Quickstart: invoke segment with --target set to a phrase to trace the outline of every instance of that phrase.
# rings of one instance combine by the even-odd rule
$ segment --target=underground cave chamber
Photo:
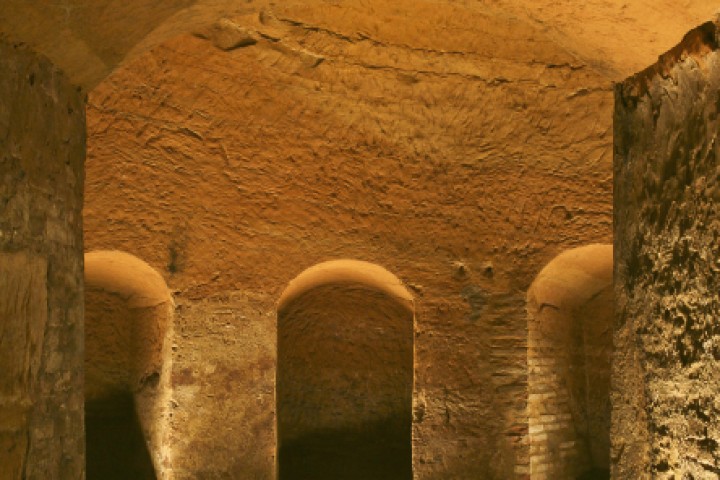
[[[86,476],[89,480],[130,479],[147,480],[157,478],[162,466],[160,454],[165,429],[166,413],[163,409],[167,402],[169,365],[167,347],[171,323],[171,297],[162,277],[145,262],[127,253],[116,251],[96,251],[85,254],[85,351],[85,371]]]
[[[319,264],[306,270],[291,282],[281,297],[278,308],[277,424],[278,430],[279,478],[283,480],[310,479],[375,479],[399,480],[412,478],[411,415],[413,380],[413,331],[414,315],[412,298],[397,277],[378,265],[352,260],[339,260]]]
[[[277,456],[283,478],[349,475],[398,478],[410,476],[410,460],[415,478],[571,479],[607,477],[610,457],[614,478],[705,478],[718,469],[717,276],[718,22],[705,25],[652,67],[618,85],[617,81],[655,61],[656,55],[716,8],[707,2],[575,4],[402,4],[364,9],[292,2],[236,18],[222,18],[230,9],[205,10],[204,21],[220,20],[205,34],[196,23],[204,1],[177,11],[157,3],[139,20],[143,2],[125,2],[126,11],[86,0],[80,8],[50,8],[35,1],[11,0],[3,21],[0,126],[2,149],[0,247],[0,364],[6,374],[0,379],[0,478],[84,478],[87,432],[88,478],[160,476],[166,448],[195,454],[173,473],[184,478],[226,478],[251,468],[261,478],[274,478]],[[191,339],[211,331],[205,342],[186,341],[174,355],[180,380],[173,438],[166,432],[167,343],[170,294],[142,295],[144,268],[114,269],[108,253],[96,270],[89,254],[86,305],[82,305],[83,225],[90,249],[117,245],[146,259],[165,276],[185,309],[171,314]],[[274,303],[294,273],[327,257],[359,256],[386,265],[406,280],[419,301],[403,310],[405,296],[347,272],[320,277]],[[571,246],[614,239],[617,316],[613,330],[608,246],[588,246],[551,257]],[[411,332],[386,350],[363,336],[402,330]],[[387,437],[396,464],[362,449]],[[224,49],[226,32],[243,35],[242,48]],[[99,470],[109,452],[120,455],[120,468]],[[178,413],[197,418],[201,428],[177,422]],[[162,45],[166,38],[184,31],[188,37]],[[614,410],[610,443],[608,396]],[[609,386],[610,349],[616,366]],[[111,436],[125,445],[102,446]],[[198,390],[198,402],[182,401]],[[227,410],[215,408],[229,397]]]
[[[565,251],[549,262],[536,278],[528,293],[528,331],[529,399],[528,403],[531,465],[532,478],[578,478],[584,480],[610,479],[610,390],[613,318],[614,314],[613,289],[613,263],[612,245],[594,244]]]

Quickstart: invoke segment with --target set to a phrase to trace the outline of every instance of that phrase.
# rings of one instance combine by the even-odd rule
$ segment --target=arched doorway
[[[163,278],[145,262],[127,253],[116,251],[97,251],[85,254],[85,404],[87,480],[125,479],[147,479],[164,478],[163,472],[168,463],[162,452],[161,444],[165,433],[166,411],[169,395],[170,351],[169,338],[171,327],[172,299]]]
[[[595,244],[566,251],[555,258],[541,271],[528,292],[529,334],[528,351],[529,373],[529,422],[531,449],[531,478],[540,478],[597,480],[610,478],[610,390],[613,318],[614,314],[612,245]]]
[[[411,445],[413,370],[413,333],[414,313],[412,297],[397,277],[378,265],[352,260],[337,260],[316,265],[302,273],[291,282],[281,297],[278,308],[278,349],[277,394],[279,478],[283,480],[308,479],[351,479],[400,480],[412,478],[412,449]]]

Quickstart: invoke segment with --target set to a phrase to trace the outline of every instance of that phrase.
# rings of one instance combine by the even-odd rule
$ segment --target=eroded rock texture
[[[276,299],[264,294],[237,291],[209,296],[201,301],[192,301],[176,296],[178,304],[175,319],[176,336],[174,342],[172,385],[172,417],[170,435],[167,445],[171,457],[174,478],[183,479],[228,477],[259,479],[274,478],[276,453],[275,418]]]
[[[179,300],[175,319],[179,334],[174,348],[171,446],[176,478],[273,477],[275,448],[276,303],[282,289],[299,271],[329,258],[358,258],[380,263],[398,274],[416,296],[413,467],[417,478],[508,478],[528,476],[526,289],[539,270],[563,249],[611,238],[610,80],[633,71],[716,7],[714,0],[474,1],[367,0],[363,2],[194,0],[59,1],[5,0],[0,11],[0,30],[48,55],[74,82],[91,91],[90,172],[85,217],[90,248],[122,248],[145,259],[165,277]],[[29,251],[8,261],[8,285],[38,285],[47,265],[49,326],[39,363],[63,367],[52,379],[32,383],[46,395],[42,432],[27,437],[41,447],[30,449],[39,478],[53,478],[63,452],[78,450],[66,463],[68,477],[77,476],[82,448],[74,431],[82,403],[79,387],[80,302],[67,292],[79,292],[79,201],[82,178],[80,127],[65,129],[64,102],[71,93],[70,119],[81,116],[78,97],[46,62],[34,78],[18,66],[17,53],[2,54],[2,132],[3,176],[3,249]],[[35,339],[15,330],[25,356],[33,364]],[[43,320],[28,310],[21,317]]]
[[[84,150],[84,99],[61,73],[46,60],[21,46],[5,43],[0,40],[0,478],[44,479],[48,478],[81,479],[83,467],[84,437],[83,433],[82,358],[82,247],[81,214]]]
[[[356,15],[364,16],[393,31],[398,42],[412,47],[422,38],[429,50],[441,51],[442,36],[459,39],[476,27],[467,13],[500,14],[500,24],[517,20],[543,30],[542,36],[559,45],[572,56],[618,78],[638,70],[651,61],[656,55],[676,42],[684,32],[708,17],[717,7],[715,0],[651,0],[574,2],[501,0],[466,2],[450,2],[442,0],[397,0],[390,5],[384,0],[369,0],[363,3],[343,2],[328,3],[322,0],[286,0],[281,3],[264,0],[243,1],[231,0],[127,0],[122,1],[62,0],[52,3],[40,0],[5,0],[0,15],[0,31],[7,32],[16,40],[26,42],[45,54],[75,82],[89,91],[127,59],[132,59],[172,37],[210,24],[223,17],[231,17],[274,7],[298,11],[317,11],[331,20],[320,27],[350,40],[356,33],[373,41],[373,27],[367,22],[357,22]],[[231,46],[238,43],[252,43],[253,36],[231,27],[224,28],[219,45]],[[521,28],[513,35],[523,46],[537,42],[535,35]],[[498,32],[485,29],[478,35],[491,40]]]
[[[173,426],[175,472],[181,478],[249,471],[261,478],[272,475],[276,445],[274,400],[276,303],[288,282],[308,267],[330,259],[353,258],[383,266],[404,281],[416,300],[413,468],[419,478],[510,478],[528,475],[526,290],[541,267],[567,247],[611,239],[610,125],[612,96],[608,78],[576,58],[542,33],[541,27],[498,10],[445,4],[440,22],[430,21],[438,9],[403,2],[399,11],[379,13],[365,9],[288,5],[228,19],[258,39],[256,43],[232,49],[217,48],[213,30],[175,38],[117,71],[90,95],[86,238],[89,248],[118,248],[141,257],[164,275],[178,302],[174,379],[176,390]]]
[[[615,194],[616,302],[619,309],[615,337],[613,424],[613,472],[615,478],[717,478],[720,473],[720,405],[718,398],[720,379],[720,301],[718,295],[720,266],[718,204],[720,197],[720,170],[718,145],[720,96],[720,58],[718,54],[718,24],[708,23],[690,33],[680,45],[662,57],[658,64],[620,84],[616,90],[615,133]]]

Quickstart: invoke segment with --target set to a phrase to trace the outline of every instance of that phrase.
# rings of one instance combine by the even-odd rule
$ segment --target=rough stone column
[[[0,40],[0,479],[82,479],[84,474],[83,393],[83,370],[82,231],[81,218],[85,140],[84,100],[80,91],[72,86],[60,71],[25,47]]]
[[[615,114],[615,282],[617,315],[614,342],[612,444],[613,479],[717,478],[720,473],[720,231],[720,119],[720,58],[718,54],[718,23],[707,23],[688,34],[680,45],[661,57],[658,63],[617,86]]]

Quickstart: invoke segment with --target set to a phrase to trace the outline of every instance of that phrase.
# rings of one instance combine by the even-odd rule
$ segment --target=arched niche
[[[290,282],[280,299],[278,307],[278,358],[277,381],[278,458],[280,480],[314,479],[349,479],[402,480],[412,478],[412,417],[414,308],[412,297],[398,278],[380,266],[355,260],[337,260],[319,264],[308,269]]]
[[[96,251],[85,254],[85,384],[87,467],[88,480],[165,478],[168,467],[168,455],[162,441],[167,433],[167,408],[170,394],[171,348],[170,342],[173,302],[163,277],[145,262],[130,254],[118,251]]]
[[[562,252],[540,272],[528,292],[529,429],[530,433],[531,479],[609,479],[610,457],[610,390],[613,318],[614,314],[613,281],[613,251],[611,245],[594,244]]]

